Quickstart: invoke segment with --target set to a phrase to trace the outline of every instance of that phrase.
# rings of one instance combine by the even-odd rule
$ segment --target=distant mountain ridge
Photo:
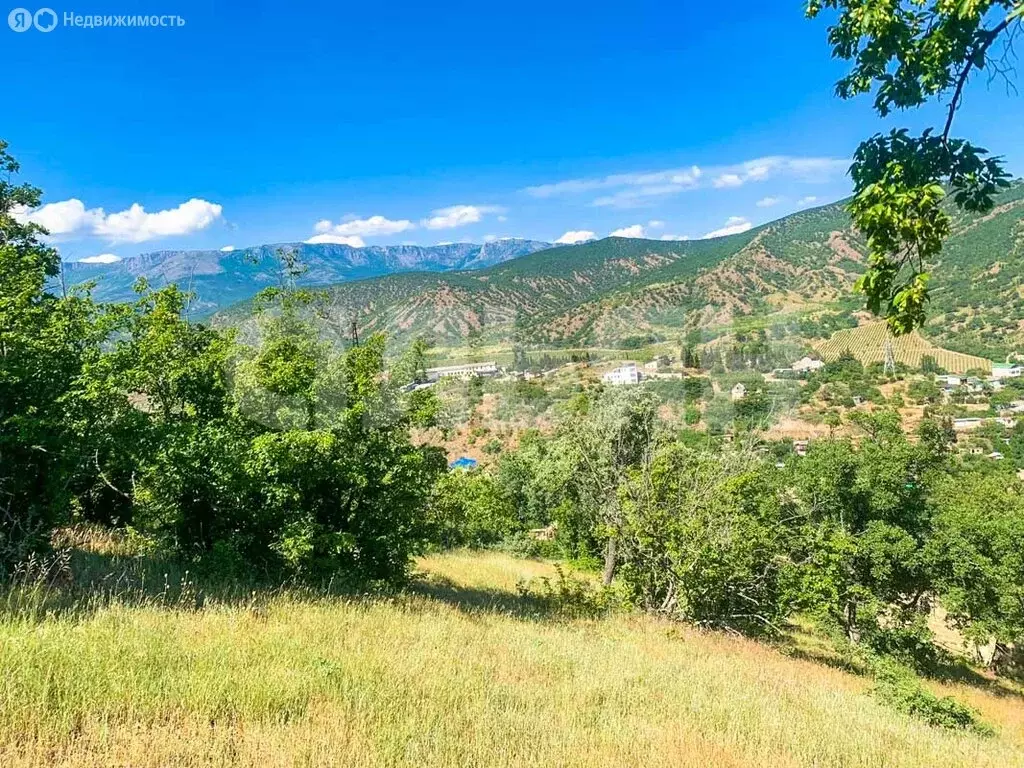
[[[143,276],[155,287],[174,283],[197,294],[193,309],[202,315],[250,298],[263,288],[278,283],[277,249],[292,249],[307,270],[299,282],[305,285],[327,285],[406,272],[439,272],[473,270],[489,267],[551,247],[551,243],[517,238],[508,238],[482,244],[460,243],[432,246],[399,245],[355,247],[341,244],[288,243],[227,250],[169,250],[147,253],[112,263],[69,262],[64,265],[66,281],[71,285],[95,281],[94,296],[101,301],[124,301],[133,299],[132,285]]]
[[[691,331],[714,334],[745,327],[791,323],[808,314],[836,311],[847,314],[862,303],[850,290],[864,268],[867,247],[841,202],[795,213],[743,233],[705,240],[670,242],[612,237],[571,246],[557,246],[481,270],[430,274],[420,271],[343,283],[329,288],[335,308],[357,318],[361,332],[383,331],[399,347],[420,334],[440,346],[457,347],[471,340],[488,346],[633,348],[646,342],[678,340]],[[994,360],[1024,349],[1024,181],[999,194],[994,209],[983,216],[953,211],[953,227],[932,277],[933,294],[924,336],[945,348]],[[217,315],[214,322],[237,325],[246,324],[252,308],[243,303]]]

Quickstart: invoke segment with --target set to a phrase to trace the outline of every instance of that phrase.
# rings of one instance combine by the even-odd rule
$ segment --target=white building
[[[993,363],[992,370],[992,378],[997,380],[1007,378],[1018,378],[1024,375],[1024,366],[1016,363],[1012,364],[1007,364]]]
[[[633,385],[640,383],[641,375],[636,364],[631,362],[604,374],[602,378],[603,382],[612,386]]]
[[[826,365],[822,360],[816,360],[806,356],[792,364],[791,368],[793,371],[802,373],[807,372],[812,372],[820,370]]]
[[[955,431],[967,431],[976,429],[982,426],[983,420],[980,418],[959,418],[954,420],[953,425]]]
[[[498,373],[496,362],[492,362],[473,363],[461,365],[439,367],[427,369],[426,373],[428,381],[436,381],[446,378],[468,379],[477,376],[492,376]]]
[[[746,397],[747,391],[746,387],[742,383],[738,383],[731,389],[731,399],[734,401],[742,400]]]

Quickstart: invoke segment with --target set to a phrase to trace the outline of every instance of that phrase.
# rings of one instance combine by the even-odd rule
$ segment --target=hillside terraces
[[[896,363],[901,363],[911,368],[920,368],[922,356],[932,356],[941,368],[954,373],[964,373],[974,370],[990,373],[992,369],[992,362],[986,358],[952,351],[934,345],[915,331],[907,336],[890,338]],[[828,339],[814,345],[826,361],[833,361],[847,350],[865,365],[884,362],[886,340],[889,335],[885,323],[873,323],[868,325],[837,331]]]

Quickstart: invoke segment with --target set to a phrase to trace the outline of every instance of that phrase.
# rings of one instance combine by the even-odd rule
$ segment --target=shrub
[[[512,503],[491,474],[481,470],[465,471],[448,471],[439,477],[431,492],[427,514],[429,529],[428,537],[431,542],[444,548],[467,546],[478,547],[494,545],[523,529]]]
[[[621,593],[610,587],[603,587],[591,580],[575,577],[565,572],[561,567],[556,566],[557,576],[553,579],[546,577],[526,582],[520,582],[517,586],[520,596],[539,605],[544,613],[571,619],[596,619],[613,612],[624,610],[627,604]]]
[[[969,730],[982,735],[994,735],[994,729],[988,724],[978,719],[977,714],[973,709],[948,696],[939,697],[927,690],[914,673],[894,660],[879,658],[870,665],[876,681],[874,693],[879,699],[895,709],[922,720],[930,725],[950,729]]]

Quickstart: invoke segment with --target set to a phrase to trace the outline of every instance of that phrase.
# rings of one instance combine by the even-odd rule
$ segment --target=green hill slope
[[[710,240],[671,242],[614,238],[541,251],[482,270],[439,274],[409,273],[330,286],[331,302],[337,312],[357,316],[363,332],[386,331],[397,344],[424,333],[440,345],[459,346],[472,337],[484,344],[565,347],[628,347],[651,341],[677,339],[690,328],[723,333],[760,316],[768,323],[822,310],[851,309],[859,304],[849,292],[863,265],[865,246],[840,203],[800,212],[742,234]],[[982,217],[956,216],[954,230],[933,279],[935,294],[933,318],[924,333],[940,345],[975,355],[1002,356],[1024,342],[1024,183],[1019,182],[999,197],[995,210]],[[244,323],[249,308],[240,304],[217,318],[219,322]]]

